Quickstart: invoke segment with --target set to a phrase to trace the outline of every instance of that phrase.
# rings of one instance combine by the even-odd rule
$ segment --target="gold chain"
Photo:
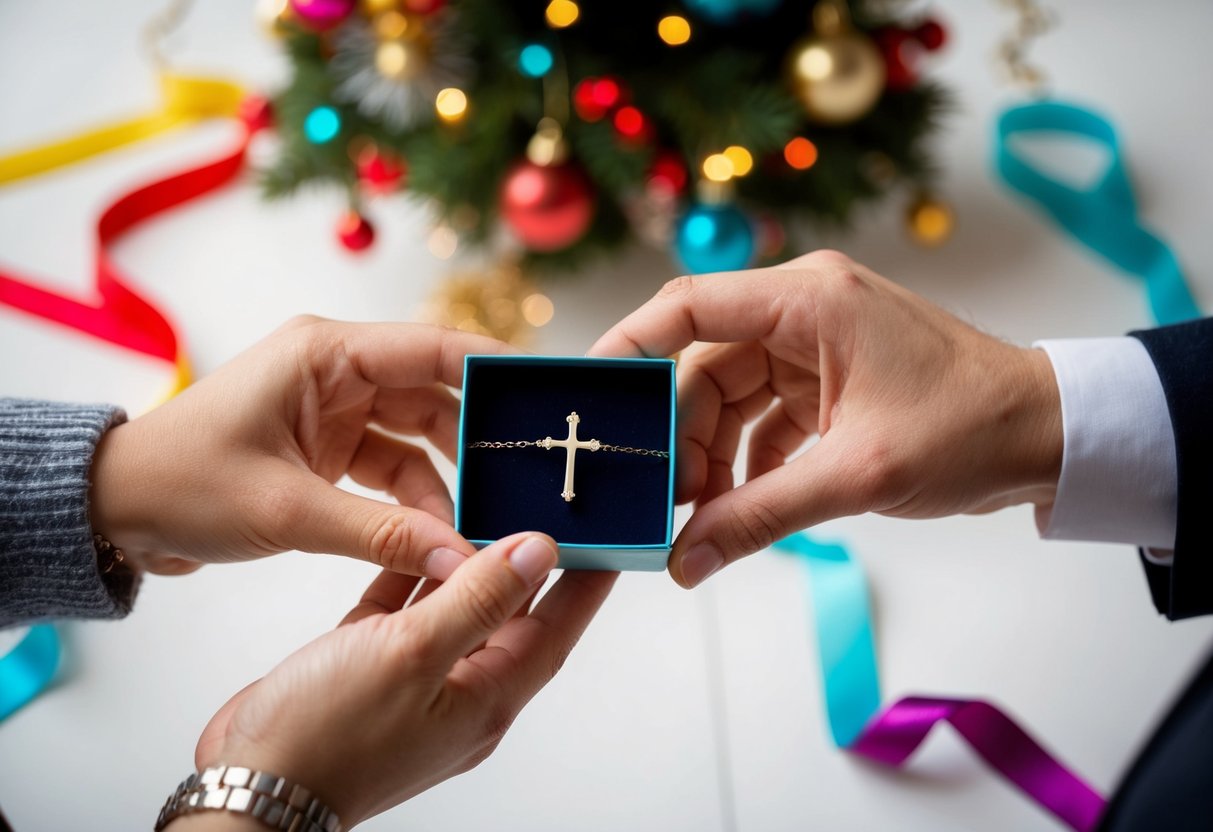
[[[493,449],[508,449],[532,447],[542,447],[542,440],[535,441],[480,441],[469,443],[466,447],[470,449],[484,448]],[[669,452],[657,450],[605,444],[600,444],[598,450],[635,455],[665,458],[669,458]]]

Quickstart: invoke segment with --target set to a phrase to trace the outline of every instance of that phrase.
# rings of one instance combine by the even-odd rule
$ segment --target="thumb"
[[[501,628],[534,593],[557,563],[557,546],[549,536],[537,533],[522,533],[505,538],[487,547],[472,557],[422,603],[398,614],[415,616],[428,637],[428,643],[434,657],[449,664],[465,656]]]
[[[293,469],[273,491],[281,496],[269,502],[276,508],[266,520],[276,541],[286,548],[309,552],[335,553],[368,561],[394,572],[445,580],[475,549],[448,525],[427,512],[363,497],[340,489],[314,474]]]
[[[694,587],[728,564],[768,547],[784,536],[834,518],[866,511],[864,481],[856,454],[844,452],[846,446],[831,433],[796,459],[725,493],[697,509],[678,536],[670,560],[670,573],[685,588]]]

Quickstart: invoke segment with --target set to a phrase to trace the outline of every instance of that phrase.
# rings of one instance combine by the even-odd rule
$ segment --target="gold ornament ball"
[[[931,247],[942,245],[951,235],[955,225],[955,214],[947,203],[930,196],[923,196],[915,200],[908,209],[906,218],[908,234],[920,245]]]
[[[255,10],[256,19],[266,34],[274,38],[284,38],[288,32],[292,14],[288,0],[258,0]]]
[[[791,84],[812,119],[823,124],[840,125],[852,122],[867,114],[879,99],[885,87],[886,69],[883,57],[870,38],[857,31],[845,29],[835,34],[810,37],[796,44],[790,52],[788,73]]]
[[[380,14],[399,11],[400,4],[398,0],[361,0],[360,4],[362,12],[368,17],[373,17]]]

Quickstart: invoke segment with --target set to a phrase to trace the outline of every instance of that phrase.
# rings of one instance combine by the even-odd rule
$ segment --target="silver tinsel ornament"
[[[465,86],[473,68],[467,49],[456,33],[451,10],[445,9],[428,16],[407,16],[394,11],[380,14],[370,21],[356,16],[335,32],[332,40],[333,54],[327,67],[336,81],[333,95],[336,101],[355,105],[365,117],[379,121],[390,131],[402,131],[433,118],[435,96],[444,88]]]

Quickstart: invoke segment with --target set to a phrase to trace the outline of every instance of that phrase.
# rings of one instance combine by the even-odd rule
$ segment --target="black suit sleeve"
[[[1177,530],[1172,566],[1161,566],[1142,559],[1153,600],[1158,610],[1172,620],[1213,613],[1213,317],[1156,329],[1129,333],[1143,343],[1157,369],[1169,409],[1176,444],[1178,484]]]

